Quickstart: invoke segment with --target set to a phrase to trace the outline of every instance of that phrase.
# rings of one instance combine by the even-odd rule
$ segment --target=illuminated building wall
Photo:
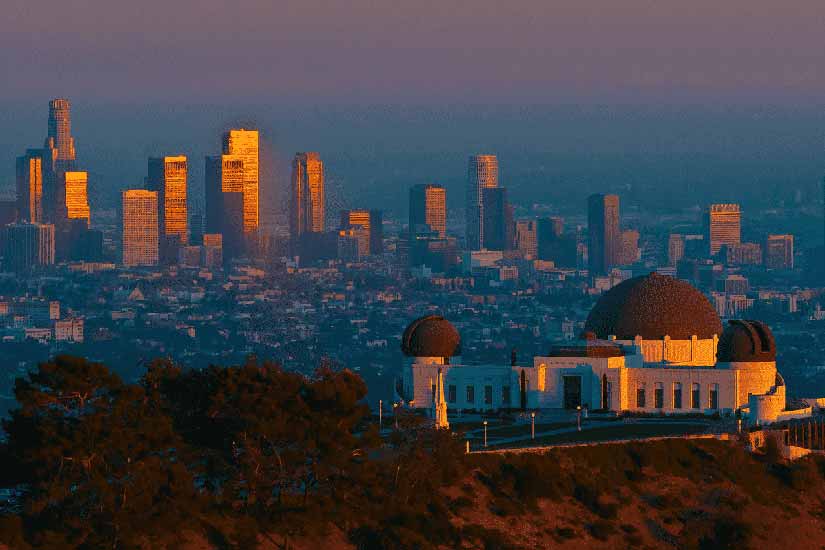
[[[323,163],[317,152],[296,153],[292,168],[290,218],[290,234],[294,240],[303,234],[311,232],[320,233],[325,230],[325,206],[324,173]]]
[[[16,182],[18,214],[20,220],[39,224],[43,219],[43,151],[33,149],[27,151],[26,155],[17,158],[16,167]]]
[[[142,190],[129,190],[122,193],[122,231],[123,265],[128,266],[150,266],[158,264],[159,256],[158,217],[158,193],[154,191]]]
[[[383,221],[382,212],[375,210],[370,210],[361,209],[357,210],[345,210],[341,212],[341,217],[340,230],[359,229],[363,231],[357,235],[363,242],[359,242],[360,252],[361,256],[379,254],[383,253]]]
[[[414,185],[410,190],[409,217],[409,232],[412,237],[421,230],[422,226],[429,226],[429,230],[423,230],[436,232],[440,238],[444,238],[446,234],[446,191],[443,186],[432,184]]]
[[[711,256],[717,254],[723,245],[736,245],[740,244],[741,234],[741,214],[739,204],[712,204],[708,209],[706,213],[704,222],[707,240],[709,244],[709,252]]]
[[[83,171],[68,171],[63,174],[65,193],[66,216],[70,220],[85,220],[87,228],[90,224],[90,210],[87,191],[88,185],[88,179],[87,172]]]
[[[258,130],[232,129],[225,133],[223,139],[223,151],[225,155],[235,155],[243,159],[243,218],[244,232],[249,233],[257,230],[259,226],[259,134]]]
[[[158,158],[149,158],[148,163],[148,185],[149,189],[158,193],[159,207],[159,222],[160,234],[162,238],[174,237],[180,245],[188,244],[187,176],[188,165],[186,156],[167,156]]]

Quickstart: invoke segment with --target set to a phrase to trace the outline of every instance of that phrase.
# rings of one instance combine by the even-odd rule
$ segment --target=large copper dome
[[[774,362],[776,358],[776,347],[774,337],[768,326],[761,322],[748,320],[730,320],[720,338],[717,350],[717,361],[722,362]]]
[[[593,332],[600,338],[606,338],[612,335],[621,340],[632,340],[638,335],[646,339],[660,339],[667,335],[673,339],[686,340],[695,335],[701,339],[708,339],[722,333],[722,325],[719,317],[708,299],[699,291],[688,283],[669,276],[653,273],[624,281],[603,294],[589,314],[584,330]]]
[[[430,315],[419,318],[410,323],[404,332],[401,345],[403,353],[408,356],[417,357],[450,357],[460,355],[460,335],[453,325],[441,316],[435,315]]]

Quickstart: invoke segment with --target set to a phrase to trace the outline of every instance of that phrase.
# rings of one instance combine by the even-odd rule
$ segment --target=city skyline
[[[402,550],[522,548],[803,549],[819,545],[825,481],[825,73],[822,69],[822,0],[780,4],[770,0],[573,2],[474,0],[401,2],[302,0],[175,0],[48,2],[5,0],[0,28],[0,142],[0,550],[123,548],[192,549],[336,548]]]

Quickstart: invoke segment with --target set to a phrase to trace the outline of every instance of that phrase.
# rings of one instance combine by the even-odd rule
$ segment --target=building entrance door
[[[564,406],[565,409],[575,409],[581,405],[581,376],[563,376],[563,384]]]

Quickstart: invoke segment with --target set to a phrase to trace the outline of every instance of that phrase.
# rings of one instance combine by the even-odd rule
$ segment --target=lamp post
[[[581,416],[582,410],[581,405],[577,406],[577,431],[581,431]]]
[[[531,412],[531,439],[535,440],[535,412]]]
[[[488,423],[485,419],[483,422],[484,430],[484,447],[486,447],[488,446],[487,439],[487,427]]]
[[[398,405],[397,403],[393,403],[393,408],[394,426],[397,431],[398,429],[398,420],[397,409]]]
[[[382,431],[383,427],[383,400],[379,399],[379,433]]]

